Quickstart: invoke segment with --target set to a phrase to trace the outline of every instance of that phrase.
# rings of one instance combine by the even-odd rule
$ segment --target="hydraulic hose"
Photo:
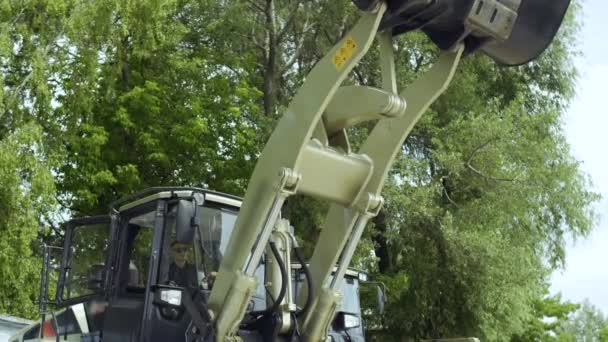
[[[307,283],[307,290],[308,288],[307,297],[304,305],[298,312],[297,310],[296,316],[300,316],[303,313],[307,311],[310,307],[312,303],[313,293],[314,290],[312,277],[309,269],[302,255],[301,248],[299,247],[295,247],[294,250],[295,255],[301,265],[305,275]]]
[[[254,311],[249,314],[256,316],[262,315],[264,316],[268,315],[278,310],[280,305],[284,298],[287,290],[288,279],[287,271],[283,260],[274,242],[269,242],[270,247],[273,254],[278,263],[281,275],[281,280],[282,282],[280,291],[276,299],[275,298],[273,304],[271,307],[261,311]]]
[[[280,269],[281,277],[282,282],[281,287],[279,294],[274,302],[272,307],[267,311],[268,314],[276,311],[279,307],[285,296],[287,290],[288,278],[287,271],[283,260],[280,255],[275,243],[273,242],[269,242],[270,247],[274,256],[276,259]]]

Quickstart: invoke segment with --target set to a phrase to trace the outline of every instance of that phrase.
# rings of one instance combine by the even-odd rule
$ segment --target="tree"
[[[571,314],[579,309],[581,305],[568,302],[562,302],[561,295],[548,296],[546,293],[543,298],[538,298],[533,301],[533,310],[530,319],[527,321],[525,330],[521,333],[511,337],[511,342],[558,341],[564,338],[563,333],[559,331],[560,327],[570,319]]]
[[[98,2],[65,2],[63,23],[45,43],[51,47],[41,65],[40,83],[47,85],[46,106],[41,105],[36,120],[45,127],[55,146],[66,158],[65,164],[56,170],[60,203],[75,215],[103,213],[110,202],[124,195],[149,186],[174,184],[205,186],[237,193],[242,192],[258,150],[256,130],[259,110],[254,102],[259,96],[257,90],[234,76],[232,69],[248,69],[246,62],[229,64],[215,63],[223,58],[215,54],[207,32],[200,26],[199,19],[211,15],[204,3],[189,1],[102,1]],[[34,68],[33,61],[23,61],[23,69]],[[9,56],[9,63],[17,64],[19,56]],[[37,40],[32,40],[33,49],[43,49]]]
[[[47,61],[54,48],[52,43],[65,24],[65,1],[12,2],[5,1],[0,4],[0,276],[0,311],[31,318],[36,314],[35,300],[38,296],[40,267],[39,246],[39,236],[50,232],[45,222],[55,221],[56,205],[56,187],[52,171],[60,165],[63,156],[56,151],[51,127],[41,125],[40,119],[45,118],[51,105],[50,93],[54,86],[45,78],[50,72]]]
[[[37,312],[34,302],[38,297],[40,266],[40,257],[36,253],[41,217],[55,209],[55,188],[53,178],[49,170],[55,164],[44,155],[45,148],[40,127],[28,123],[0,140],[0,279],[0,312],[6,312],[25,317],[33,318]]]
[[[559,327],[558,337],[558,341],[574,341],[597,342],[603,342],[607,340],[608,320],[604,314],[596,307],[587,300],[584,300],[579,310],[568,320],[561,323]]]

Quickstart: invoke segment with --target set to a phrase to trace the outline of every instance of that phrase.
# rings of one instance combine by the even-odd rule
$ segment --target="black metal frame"
[[[157,285],[159,270],[161,262],[161,256],[162,248],[166,227],[166,217],[168,209],[168,200],[158,200],[156,203],[156,217],[152,245],[152,249],[148,266],[148,278],[146,281],[146,287],[144,307],[144,313],[143,311],[139,340],[142,341],[151,341],[151,330],[145,328],[151,321],[155,307],[154,300],[153,285]]]
[[[70,247],[73,232],[76,227],[92,225],[97,225],[107,223],[109,227],[108,245],[105,258],[105,265],[109,265],[111,261],[111,252],[114,248],[111,237],[112,237],[114,229],[110,218],[107,214],[102,216],[97,216],[75,219],[68,222],[65,235],[63,256],[57,288],[56,295],[56,303],[60,306],[67,306],[93,299],[99,298],[107,293],[107,283],[105,283],[101,290],[89,295],[66,299],[63,298],[64,289],[66,284],[66,271],[70,268],[72,252]],[[106,268],[106,279],[108,279],[107,268]]]
[[[171,186],[167,187],[152,187],[130,195],[124,197],[115,201],[110,204],[110,209],[116,211],[121,206],[137,200],[157,193],[162,192],[190,191],[197,192],[205,194],[211,194],[220,196],[240,201],[242,201],[241,197],[225,193],[219,192],[197,187],[188,187]]]
[[[50,249],[62,249],[64,248],[52,246],[43,242],[43,262],[41,272],[41,280],[39,292],[39,306],[40,322],[38,328],[38,334],[39,338],[43,338],[43,325],[46,320],[46,316],[49,311],[47,307],[50,304],[57,304],[57,298],[54,300],[49,300],[48,295],[48,282],[50,267]],[[59,338],[58,329],[58,325],[55,314],[52,310],[50,311],[56,333],[57,339]]]
[[[43,257],[40,280],[41,278],[39,293],[39,299],[38,303],[39,307],[39,314],[44,315],[47,311],[47,305],[52,304],[57,304],[57,298],[54,300],[49,300],[48,295],[49,272],[50,270],[50,249],[64,249],[61,247],[57,247],[42,243],[43,253]]]

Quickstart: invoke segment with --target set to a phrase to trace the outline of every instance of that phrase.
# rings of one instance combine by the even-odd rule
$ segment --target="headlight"
[[[181,304],[181,300],[182,292],[183,291],[179,290],[162,289],[161,291],[160,289],[160,300],[168,304],[176,306],[180,306]]]
[[[347,313],[343,312],[338,312],[338,313],[334,321],[334,326],[335,330],[339,331],[358,327],[361,325],[361,321],[360,317],[354,314]]]
[[[360,318],[358,316],[347,314],[345,314],[344,317],[344,327],[347,329],[358,327],[360,326],[361,322]]]

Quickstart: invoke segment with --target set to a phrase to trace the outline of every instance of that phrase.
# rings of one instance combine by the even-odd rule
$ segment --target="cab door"
[[[111,219],[107,216],[97,216],[68,221],[64,243],[64,253],[57,288],[56,301],[61,306],[66,306],[84,302],[95,302],[95,298],[100,301],[104,299],[109,284],[110,266]]]

